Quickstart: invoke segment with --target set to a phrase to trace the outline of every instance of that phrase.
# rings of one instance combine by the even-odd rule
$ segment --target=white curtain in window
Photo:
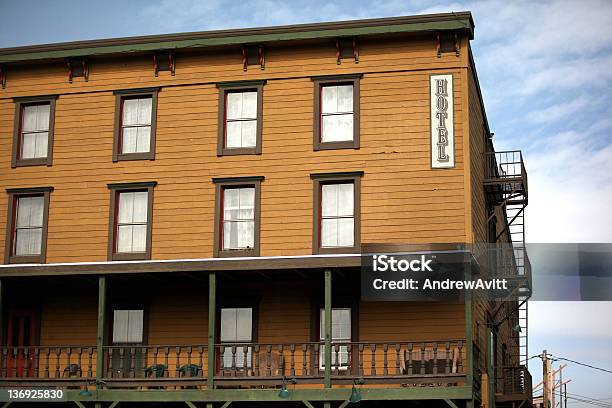
[[[221,329],[220,338],[222,343],[232,342],[235,343],[248,343],[252,341],[252,335],[253,325],[252,318],[252,308],[223,308],[221,311]],[[236,368],[245,367],[245,359],[244,361],[245,348],[239,345],[236,349],[234,358]],[[232,347],[224,347],[223,360],[224,367],[228,368],[232,367]],[[251,367],[251,347],[247,347],[246,350],[247,355],[246,366]]]
[[[113,343],[142,343],[143,339],[144,315],[143,310],[115,310],[113,320]]]
[[[121,253],[138,252],[142,252],[146,251],[147,222],[148,212],[148,192],[144,191],[136,192],[123,192],[119,194],[119,203],[117,223],[117,252]]]
[[[327,142],[348,141],[353,140],[353,85],[341,85],[339,86],[323,86],[321,90],[321,142]]]
[[[248,92],[231,92],[227,93],[226,111],[226,133],[225,148],[237,148],[256,147],[257,123],[257,91],[250,91]]]
[[[223,250],[254,248],[254,221],[255,199],[255,188],[251,187],[243,188],[230,188],[224,189],[223,206]]]
[[[14,254],[19,256],[24,255],[39,255],[41,252],[43,219],[44,215],[44,196],[37,196],[35,197],[21,197],[17,199],[15,242]]]
[[[132,98],[123,100],[123,110],[122,125],[123,129],[122,136],[122,153],[141,153],[150,151],[151,122],[152,118],[152,97],[146,97],[144,98]]]
[[[354,245],[354,183],[343,183],[341,184],[323,184],[321,188],[321,247],[349,247]]]
[[[351,308],[334,308],[332,311],[332,343],[349,343],[351,340]],[[348,346],[340,345],[337,355],[335,345],[332,349],[332,365],[334,368],[339,365],[339,368],[347,368],[349,359],[348,356]],[[320,340],[324,342],[325,336],[325,316],[324,309],[320,309]],[[325,351],[325,346],[322,345],[320,349],[320,365],[322,369],[324,367],[323,358]]]
[[[41,104],[39,105],[28,105],[23,108],[21,152],[21,158],[25,159],[36,158],[45,158],[47,155],[49,126],[50,120],[50,104]]]

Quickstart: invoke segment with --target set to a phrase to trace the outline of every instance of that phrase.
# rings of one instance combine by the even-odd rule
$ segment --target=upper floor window
[[[29,165],[52,165],[52,151],[54,120],[55,102],[56,96],[51,97],[37,98],[25,98],[16,100],[15,128],[14,135],[12,165],[13,167]]]
[[[314,78],[315,89],[314,91],[315,111],[314,136],[314,150],[326,149],[359,148],[359,76],[344,76],[336,77]]]
[[[154,159],[155,153],[156,116],[157,104],[157,89],[150,89],[144,90],[117,91],[115,135],[113,155],[113,161],[123,160]]]
[[[363,173],[334,173],[330,174],[315,174],[311,175],[314,181],[314,220],[313,253],[344,253],[358,252],[360,248],[360,178]]]
[[[5,262],[10,263],[44,263],[46,254],[46,243],[48,219],[49,198],[52,187],[30,189],[19,189],[9,190],[9,216],[7,236]]]
[[[154,182],[150,183],[133,183],[109,185],[111,192],[111,227],[109,233],[109,260],[135,260],[150,259],[151,255],[152,203]]]
[[[218,143],[218,155],[255,154],[261,154],[261,143],[263,102],[262,98],[264,81],[233,84],[219,84],[220,94],[219,128]]]
[[[260,191],[260,183],[263,177],[254,177],[250,178],[220,179],[213,180],[217,183],[217,200],[215,244],[215,256],[257,256],[259,252]]]

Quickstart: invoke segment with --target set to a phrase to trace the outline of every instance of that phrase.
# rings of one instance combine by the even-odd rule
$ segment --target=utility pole
[[[563,384],[564,392],[564,402],[565,408],[567,408],[567,383],[565,383]]]
[[[550,375],[549,370],[549,362],[546,350],[543,350],[541,357],[543,364],[543,371],[542,375],[543,383],[543,408],[549,408],[548,400],[549,398],[549,379]]]

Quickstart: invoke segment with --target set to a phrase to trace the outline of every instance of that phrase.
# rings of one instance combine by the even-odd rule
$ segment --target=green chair
[[[193,364],[185,364],[179,368],[179,376],[182,377],[197,377],[200,371],[201,371],[201,367],[199,365]]]
[[[157,364],[150,366],[145,369],[145,376],[148,378],[163,378],[165,374],[166,368],[166,366],[162,364]]]

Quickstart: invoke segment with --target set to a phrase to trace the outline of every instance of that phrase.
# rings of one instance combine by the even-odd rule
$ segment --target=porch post
[[[331,372],[332,352],[331,347],[332,325],[332,274],[330,269],[325,269],[325,297],[324,304],[325,342],[324,365],[324,384],[325,388],[331,388]]]
[[[96,389],[101,389],[101,383],[104,371],[104,356],[103,349],[105,336],[106,304],[106,280],[105,276],[99,276],[98,301],[97,345],[96,364]]]
[[[208,338],[207,385],[208,389],[214,389],[215,357],[215,349],[216,315],[216,276],[215,272],[209,272],[209,291],[208,314]]]

